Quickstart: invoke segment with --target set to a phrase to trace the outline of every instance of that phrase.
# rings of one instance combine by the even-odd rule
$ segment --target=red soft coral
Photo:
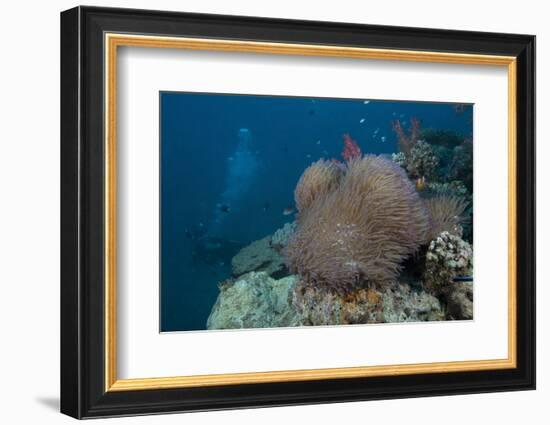
[[[361,154],[361,150],[355,140],[352,139],[349,134],[343,134],[344,144],[344,148],[341,155],[344,159],[348,162],[355,158],[360,158],[362,153]]]
[[[417,141],[419,137],[420,133],[420,121],[415,118],[411,118],[411,125],[409,131],[409,135],[406,135],[403,129],[399,120],[396,120],[392,122],[393,129],[397,135],[400,151],[408,155],[412,147]]]

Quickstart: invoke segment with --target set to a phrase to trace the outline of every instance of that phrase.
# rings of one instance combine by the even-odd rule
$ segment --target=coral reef
[[[294,195],[297,209],[299,213],[309,208],[317,198],[323,197],[334,190],[339,184],[343,173],[341,169],[333,162],[321,159],[310,166],[304,171],[295,189]]]
[[[472,248],[468,242],[464,241],[459,237],[448,232],[443,232],[431,241],[426,254],[426,270],[424,274],[424,281],[431,289],[453,284],[453,277],[470,274],[472,269]]]
[[[240,250],[238,254],[231,261],[233,276],[239,276],[248,272],[255,271],[265,271],[269,276],[280,277],[288,275],[285,261],[282,255],[275,249],[271,246],[272,237],[268,236],[254,242]]]
[[[405,169],[407,168],[407,159],[406,155],[402,152],[397,152],[399,153],[392,153],[391,157],[393,162]]]
[[[471,202],[471,196],[469,192],[464,183],[458,180],[453,180],[448,182],[427,182],[425,190],[425,195],[434,196],[454,196],[462,198],[467,202]]]
[[[392,160],[406,170],[409,177],[413,179],[434,179],[438,173],[439,157],[433,145],[420,138],[421,131],[420,127],[420,123],[417,119],[412,118],[408,136],[404,131],[399,120],[393,121],[392,126],[397,136],[398,145],[401,151],[392,155]]]
[[[413,118],[407,132],[398,121],[392,122],[400,150],[389,160],[382,156],[362,155],[360,147],[348,134],[344,135],[343,161],[321,159],[308,167],[298,181],[294,194],[298,214],[296,222],[288,223],[274,233],[243,248],[232,260],[233,278],[219,284],[220,293],[208,319],[208,329],[224,329],[404,322],[410,321],[463,320],[473,318],[473,284],[471,280],[473,251],[468,241],[472,239],[472,143],[454,132],[434,130],[421,130],[419,121]]]
[[[299,282],[294,285],[292,303],[298,314],[299,325],[305,326],[314,325],[331,325],[402,322],[415,321],[430,321],[445,320],[445,315],[437,298],[423,291],[413,291],[408,284],[401,284],[395,281],[390,283],[382,290],[373,288],[359,289],[351,293],[344,295]]]
[[[272,235],[271,240],[271,247],[280,253],[288,243],[291,238],[296,230],[297,226],[296,221],[291,223],[285,223],[283,227],[279,229]]]
[[[418,140],[410,149],[408,153],[400,152],[392,154],[392,161],[406,170],[408,176],[412,179],[435,179],[437,175],[439,163],[439,158],[433,146],[422,140]]]
[[[462,180],[471,193],[473,189],[473,144],[471,139],[466,139],[463,143],[454,148],[452,161],[449,168],[449,174],[451,179]]]
[[[424,140],[432,145],[437,145],[445,148],[452,149],[459,145],[463,143],[464,137],[456,132],[449,130],[445,130],[429,128],[421,129],[420,132],[419,139]]]
[[[439,160],[431,145],[424,141],[418,140],[410,150],[410,154],[406,162],[406,168],[408,175],[412,178],[421,178],[432,179],[435,177],[439,163]]]
[[[277,280],[272,278],[265,272],[251,272],[235,280],[225,281],[219,285],[220,292],[207,321],[207,329],[228,329],[251,328],[282,327],[294,326],[298,324],[299,320],[296,312],[292,307],[291,301],[292,297],[292,289],[298,278],[291,276]]]
[[[424,282],[427,287],[437,292],[442,288],[450,285],[454,285],[453,278],[456,276],[471,275],[473,265],[472,261],[473,253],[470,244],[463,240],[459,237],[448,232],[444,231],[435,238],[430,244],[426,256],[426,262],[424,276]]]
[[[419,121],[412,118],[409,133],[405,133],[399,121],[393,121],[392,125],[397,137],[399,152],[392,154],[392,160],[406,170],[408,175],[412,179],[426,179],[431,183],[439,180],[440,182],[461,181],[471,195],[473,187],[473,145],[471,139],[466,139],[461,135],[455,132],[447,130],[421,129]]]
[[[471,319],[473,315],[473,295],[471,282],[454,282],[452,277],[471,273],[472,261],[472,251],[468,243],[447,232],[443,233],[430,244],[423,275],[424,285],[408,274],[401,274],[397,280],[388,280],[382,285],[377,284],[340,291],[336,288],[320,285],[293,275],[280,278],[278,274],[274,277],[264,271],[247,273],[219,284],[220,293],[208,319],[207,329],[225,329],[354,324]],[[267,250],[274,252],[284,248],[296,230],[296,223],[286,223],[284,227],[278,230],[272,235],[255,242],[241,252],[240,256],[253,255],[257,251],[258,241]],[[248,263],[255,263],[251,258]]]
[[[428,234],[428,241],[436,238],[441,233],[445,231],[451,234],[459,237],[463,237],[463,230],[462,225],[465,221],[464,212],[468,205],[464,199],[459,197],[453,196],[440,195],[425,200],[425,204],[430,218],[430,230]]]
[[[416,322],[421,321],[440,321],[446,319],[444,308],[436,297],[424,291],[418,291],[412,290],[410,286],[406,284],[397,284],[384,292],[382,298],[382,310],[376,323]]]
[[[459,237],[448,232],[443,232],[430,243],[426,258],[424,277],[424,284],[427,289],[440,298],[446,309],[446,318],[453,320],[468,320],[473,318],[473,282],[461,282],[452,280],[457,276],[471,275],[473,266],[473,253],[470,244]]]
[[[219,285],[220,292],[207,321],[207,329],[230,329],[283,327],[321,325],[332,325],[444,320],[445,316],[440,303],[437,298],[423,291],[412,290],[409,285],[394,282],[382,291],[371,288],[363,289],[344,296],[335,292],[325,291],[302,283],[297,276],[290,276],[277,280],[270,277],[264,272],[251,272],[236,279],[223,282]]]
[[[473,319],[473,282],[455,282],[455,284],[444,289],[442,293],[446,307],[446,318],[450,320],[469,320]]]
[[[367,155],[361,159],[356,157],[347,163],[347,172],[338,180],[339,184],[330,191],[324,190],[318,195],[304,208],[303,198],[295,200],[302,205],[298,219],[298,228],[284,251],[291,272],[297,274],[305,281],[336,290],[342,293],[373,283],[381,283],[395,279],[400,270],[402,261],[417,250],[426,239],[429,225],[429,218],[423,203],[402,169],[389,160],[382,157]],[[307,185],[308,179],[300,178],[298,194],[313,192]],[[313,179],[315,188],[319,194],[318,179]]]

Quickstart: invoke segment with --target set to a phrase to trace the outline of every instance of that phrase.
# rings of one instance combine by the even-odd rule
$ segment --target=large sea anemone
[[[368,155],[361,158],[355,158],[349,161],[345,173],[336,166],[326,161],[319,161],[307,169],[299,182],[295,192],[296,203],[299,211],[297,230],[284,251],[290,271],[298,275],[310,284],[346,293],[358,288],[390,281],[397,277],[404,259],[415,252],[426,240],[429,233],[430,219],[425,206],[404,171],[391,161],[379,156]]]
[[[321,159],[308,167],[303,173],[295,189],[294,196],[298,212],[304,211],[311,207],[314,201],[319,198],[324,197],[335,189],[339,185],[343,172],[335,163]]]

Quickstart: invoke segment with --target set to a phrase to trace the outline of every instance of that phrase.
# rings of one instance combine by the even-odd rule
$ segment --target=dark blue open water
[[[293,215],[283,216],[283,209],[293,205],[293,192],[300,175],[308,165],[322,157],[341,159],[343,133],[348,133],[357,141],[364,153],[386,154],[397,152],[396,136],[390,122],[398,118],[406,128],[412,116],[418,118],[423,127],[456,131],[466,137],[472,137],[472,108],[468,107],[466,113],[456,113],[455,104],[357,100],[164,92],[160,94],[161,108],[161,331],[203,330],[218,293],[217,284],[231,275],[230,259],[239,247],[272,233],[286,222],[293,221]]]

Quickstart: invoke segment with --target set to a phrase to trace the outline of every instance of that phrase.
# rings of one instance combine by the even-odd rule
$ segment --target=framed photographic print
[[[61,13],[61,161],[62,165],[61,412],[80,418],[531,389],[535,388],[535,327],[534,36],[87,7],[78,7]]]

